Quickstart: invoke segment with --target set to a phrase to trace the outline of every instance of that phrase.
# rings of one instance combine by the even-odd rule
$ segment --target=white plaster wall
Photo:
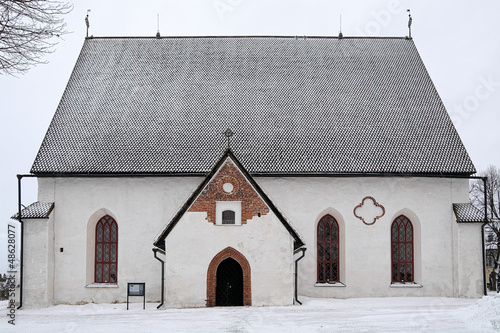
[[[463,227],[457,225],[452,208],[452,202],[468,202],[468,180],[435,178],[372,177],[368,178],[338,177],[285,177],[281,178],[257,177],[257,182],[301,233],[305,239],[308,249],[306,257],[299,262],[299,295],[343,298],[352,297],[383,296],[459,296],[478,297],[482,293],[477,287],[481,270],[481,262],[473,259],[480,255],[480,229],[478,225]],[[340,252],[345,261],[342,268],[341,281],[346,287],[316,287],[316,229],[318,221],[324,214],[331,212],[338,219],[345,233]],[[415,278],[422,288],[391,288],[390,228],[393,221],[399,214],[404,214],[411,219],[415,229]],[[385,209],[385,215],[372,225],[366,225],[354,216],[353,210],[365,196],[373,196]],[[454,240],[454,228],[467,231],[456,233],[460,246]],[[469,232],[471,237],[463,239]],[[460,263],[460,269],[455,263]]]
[[[32,308],[47,307],[53,303],[53,267],[54,262],[53,243],[53,224],[51,219],[24,219],[23,223],[25,239],[24,237],[23,290],[23,308]]]
[[[155,238],[203,179],[199,177],[162,177],[156,178],[143,177],[133,178],[39,178],[39,201],[55,201],[55,208],[53,212],[54,228],[54,259],[55,263],[54,280],[54,303],[111,302],[126,302],[126,282],[146,282],[146,301],[159,301],[161,297],[160,289],[161,283],[161,266],[159,261],[154,258],[152,250]],[[117,220],[119,232],[118,259],[118,285],[114,288],[92,288],[86,287],[92,281],[93,271],[93,247],[87,236],[87,225],[96,212],[107,212]],[[142,302],[142,298],[132,297],[131,302]]]
[[[467,224],[461,223],[458,227],[459,252],[458,257],[458,277],[459,295],[466,297],[476,297],[484,292],[483,281],[483,270],[475,268],[480,264],[482,268],[482,249],[481,244],[482,240],[481,235],[481,224]]]
[[[251,271],[252,306],[275,305],[291,305],[293,301],[293,239],[282,224],[273,213],[259,217],[255,217],[246,224],[240,225],[215,225],[206,221],[206,213],[198,213],[188,212],[178,223],[166,239],[166,283],[165,303],[167,307],[202,307],[206,306],[207,286],[207,273],[210,262],[221,251],[228,247],[232,247],[244,255],[249,263]]]
[[[257,177],[257,182],[305,239],[308,249],[306,257],[299,262],[299,295],[322,297],[413,296],[480,296],[481,270],[479,225],[457,225],[451,206],[452,202],[468,202],[468,181],[434,178],[389,178],[289,177],[279,178]],[[146,282],[148,301],[160,301],[161,269],[160,262],[153,258],[152,243],[158,234],[202,181],[202,177],[144,177],[136,178],[39,178],[39,201],[55,201],[55,208],[52,214],[54,248],[52,252],[55,268],[53,276],[54,286],[54,303],[105,302],[126,301],[126,282]],[[289,234],[281,227],[276,230],[267,230],[276,223],[263,223],[270,217],[242,226],[230,226],[222,235],[217,228],[222,228],[209,223],[194,227],[196,221],[205,217],[190,213],[185,223],[179,223],[167,241],[175,243],[175,234],[190,228],[189,252],[167,243],[167,260],[171,254],[192,257],[199,254],[200,266],[166,267],[166,288],[170,288],[168,280],[180,287],[188,287],[193,293],[189,298],[189,306],[204,306],[206,294],[206,269],[214,255],[228,246],[232,246],[246,256],[252,269],[252,294],[254,305],[292,302],[293,294],[293,283],[290,242]],[[88,224],[95,212],[107,212],[117,220],[119,231],[119,254],[118,284],[116,288],[85,288],[92,279],[93,248],[87,237]],[[417,281],[423,288],[390,288],[390,226],[394,218],[403,212],[412,220],[421,244],[415,256]],[[345,287],[316,287],[316,224],[325,212],[333,212],[343,228],[341,255],[345,258],[342,264],[341,279]],[[373,225],[367,226],[354,216],[353,209],[366,196],[372,196],[385,207],[385,215]],[[202,274],[189,282],[175,276],[185,276],[180,270],[202,269]],[[170,289],[165,295],[171,307],[181,303],[175,291]],[[210,252],[198,243],[201,232],[208,234],[204,239],[211,239]],[[268,285],[266,292],[261,294],[255,289],[256,285]],[[250,240],[256,240],[255,244],[264,246],[265,252],[250,245]],[[264,241],[263,234],[275,238],[274,242]],[[271,256],[269,246],[276,246],[273,250],[279,260]],[[140,303],[141,298],[131,299]],[[281,259],[285,266],[278,265]]]
[[[456,272],[455,287],[457,295],[467,297],[476,297],[484,294],[483,270],[482,243],[481,230],[482,224],[478,223],[473,224],[455,223],[453,225],[455,237],[453,241],[456,249],[454,260],[455,265],[454,268]],[[460,195],[460,197],[454,197],[454,202],[468,202],[468,181],[455,181],[453,185],[452,195]]]

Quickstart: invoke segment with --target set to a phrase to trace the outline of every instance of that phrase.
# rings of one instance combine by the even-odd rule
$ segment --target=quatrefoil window
[[[381,205],[371,196],[366,196],[368,197],[363,198],[362,202],[354,208],[354,215],[364,223],[367,225],[371,225],[375,223],[377,219],[381,218],[385,213],[385,208]]]

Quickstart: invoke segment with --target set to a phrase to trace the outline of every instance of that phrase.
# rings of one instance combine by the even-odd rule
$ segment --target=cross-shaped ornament
[[[224,133],[224,134],[227,138],[227,147],[230,148],[230,136],[231,138],[234,134],[234,132],[229,128],[227,128],[225,132]]]

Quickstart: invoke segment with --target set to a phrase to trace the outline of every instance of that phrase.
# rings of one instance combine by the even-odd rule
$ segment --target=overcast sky
[[[61,39],[54,53],[46,57],[49,64],[35,66],[29,73],[19,77],[0,75],[1,124],[0,207],[0,243],[1,253],[6,253],[5,236],[9,219],[17,210],[17,174],[29,173],[32,163],[61,97],[84,41],[86,27],[84,21],[86,13],[90,9],[90,36],[155,36],[157,29],[157,14],[160,18],[159,28],[162,36],[280,35],[309,35],[338,36],[341,16],[343,36],[393,36],[402,37],[408,35],[408,14],[406,9],[410,8],[413,19],[412,36],[425,65],[478,171],[484,170],[490,164],[500,166],[499,142],[500,94],[500,2],[495,0],[481,1],[460,0],[418,1],[390,0],[386,1],[280,0],[146,0],[139,1],[109,0],[87,0],[76,3],[72,12],[65,16],[68,30],[72,32]],[[36,180],[25,178],[23,182],[23,205],[36,201]],[[0,259],[0,272],[5,270]]]

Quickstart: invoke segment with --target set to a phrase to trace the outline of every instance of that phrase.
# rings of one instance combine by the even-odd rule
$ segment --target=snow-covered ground
[[[48,308],[33,310],[20,310],[16,311],[15,326],[8,324],[8,316],[3,315],[0,324],[0,332],[149,332],[161,330],[165,332],[420,332],[500,332],[500,296],[486,296],[479,300],[454,298],[374,298],[342,299],[321,299],[298,297],[304,304],[300,306],[276,307],[242,307],[156,310],[158,304],[146,303],[146,310],[142,310],[142,303],[131,303],[128,312],[125,304],[60,305]],[[1,310],[7,315],[6,302],[0,302]]]

